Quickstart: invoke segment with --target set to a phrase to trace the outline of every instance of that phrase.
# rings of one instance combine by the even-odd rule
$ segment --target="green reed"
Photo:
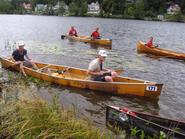
[[[79,119],[72,110],[68,112],[58,105],[55,100],[51,105],[42,100],[20,100],[15,102],[11,102],[1,107],[0,116],[0,138],[4,138],[27,139],[49,139],[53,138],[70,139],[101,139],[114,138],[111,134],[96,128],[86,121]]]

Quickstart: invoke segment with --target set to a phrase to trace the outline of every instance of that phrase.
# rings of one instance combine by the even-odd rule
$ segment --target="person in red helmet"
[[[91,35],[92,38],[95,39],[100,39],[100,37],[99,28],[96,28],[96,29]]]
[[[78,35],[76,29],[75,30],[74,26],[72,26],[69,32],[69,35],[72,36],[76,36],[77,38]]]

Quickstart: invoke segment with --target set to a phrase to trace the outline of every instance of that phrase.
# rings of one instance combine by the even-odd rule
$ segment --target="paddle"
[[[61,39],[65,39],[66,37],[66,35],[61,35]]]
[[[63,74],[69,70],[71,68],[68,68],[61,70],[50,68],[48,67],[52,65],[47,65],[43,67],[37,70],[37,71],[41,71],[41,72],[46,69],[50,71],[57,72],[59,74]]]
[[[47,68],[51,65],[47,65],[41,68],[37,69],[37,71],[42,71],[42,70]]]
[[[120,74],[125,71],[122,69],[115,69],[116,70],[113,70],[119,74]]]
[[[107,70],[114,71],[118,73],[119,74],[120,74],[125,71],[121,68],[120,69],[116,69],[110,70],[112,69],[105,69]]]

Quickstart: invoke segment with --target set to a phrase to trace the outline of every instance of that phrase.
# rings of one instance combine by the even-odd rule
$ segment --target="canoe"
[[[108,94],[123,95],[132,95],[149,98],[152,99],[159,99],[161,92],[163,84],[158,84],[160,83],[153,82],[137,79],[119,76],[114,79],[114,82],[104,82],[94,81],[88,80],[88,77],[87,70],[71,67],[59,65],[50,64],[35,62],[39,69],[37,70],[25,67],[24,68],[26,74],[37,78],[43,80],[55,83],[60,85],[80,88],[94,90],[104,92]],[[2,65],[3,68],[10,68],[13,63],[14,65],[14,62],[10,59],[0,58]],[[20,70],[18,66],[13,66],[12,68],[18,71]]]
[[[66,38],[70,40],[79,41],[81,42],[93,44],[101,45],[105,46],[103,45],[107,46],[111,46],[112,44],[112,40],[110,39],[100,38],[102,39],[91,39],[91,37],[89,36],[77,36],[79,37],[73,36],[65,35]]]
[[[136,128],[141,131],[144,131],[145,135],[157,135],[159,137],[162,132],[166,137],[166,138],[181,139],[185,139],[185,122],[164,118],[143,113],[132,111],[127,108],[121,108],[113,106],[107,106],[106,111],[106,123],[108,127],[119,127],[127,131],[131,131],[130,127]]]
[[[145,43],[140,41],[137,43],[137,52],[140,53],[145,53],[155,55],[161,57],[170,58],[182,60],[185,60],[185,53],[175,52],[174,51],[160,48],[152,47],[152,48],[145,46]]]

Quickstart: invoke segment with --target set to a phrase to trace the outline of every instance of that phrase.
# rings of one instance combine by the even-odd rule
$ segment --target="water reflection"
[[[52,97],[55,95],[59,96],[59,100],[63,105],[66,109],[70,109],[74,107],[78,112],[79,115],[92,121],[96,123],[97,126],[104,127],[104,123],[103,125],[101,124],[105,122],[105,114],[106,110],[105,109],[107,105],[118,105],[122,107],[126,107],[136,111],[154,114],[154,115],[158,115],[159,113],[159,106],[157,102],[155,101],[150,101],[139,98],[127,97],[116,96],[108,95],[103,94],[105,93],[96,92],[89,90],[82,90],[77,88],[65,87],[56,85],[52,85],[52,87],[48,89],[49,88],[43,88],[39,91],[38,92],[40,96],[49,101],[52,101]]]

